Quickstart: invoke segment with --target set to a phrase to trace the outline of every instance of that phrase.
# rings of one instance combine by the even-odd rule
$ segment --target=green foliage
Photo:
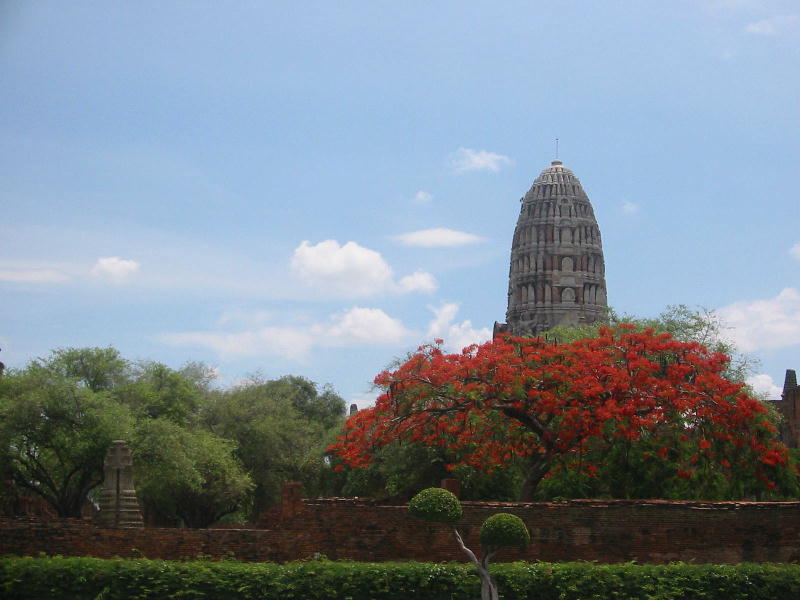
[[[202,362],[194,361],[188,361],[178,372],[189,381],[199,390],[208,392],[212,384],[217,377],[216,369]]]
[[[324,386],[320,393],[315,383],[303,377],[295,376],[285,376],[278,379],[264,382],[258,381],[252,382],[260,387],[265,396],[289,403],[304,420],[319,424],[325,429],[330,429],[341,425],[346,409],[346,402],[328,386]]]
[[[408,505],[408,510],[411,515],[429,521],[454,525],[460,520],[463,512],[460,502],[454,494],[445,489],[432,487],[421,491],[411,499]]]
[[[300,481],[307,495],[323,494],[330,489],[333,476],[332,470],[324,457],[326,449],[338,433],[344,418],[345,401],[326,387],[320,394],[314,383],[300,377],[287,376],[274,381],[253,380],[244,385],[210,397],[200,416],[201,424],[219,436],[236,442],[236,455],[251,476],[255,485],[250,516],[254,519],[279,499],[281,486],[284,481]]]
[[[461,499],[471,501],[517,501],[520,497],[525,477],[525,460],[513,459],[507,466],[494,469],[488,473],[466,465],[458,465],[450,472],[449,477],[457,478],[462,484]]]
[[[740,499],[777,500],[793,499],[800,495],[800,482],[793,466],[798,464],[797,457],[791,458],[788,465],[774,467],[770,473],[776,488],[768,492],[747,465],[733,464],[727,476],[705,453],[698,453],[687,441],[681,441],[679,434],[667,447],[662,441],[656,444],[652,437],[644,435],[638,440],[611,438],[614,442],[600,448],[587,443],[578,456],[571,456],[557,464],[538,486],[535,495],[536,500],[547,501],[557,498],[614,498],[637,499],[659,498],[674,500],[725,500]],[[674,475],[682,459],[692,456],[694,470],[690,477],[677,479]],[[591,475],[587,474],[583,461],[598,466]]]
[[[56,377],[75,380],[80,386],[86,387],[94,392],[109,391],[115,389],[126,381],[129,374],[130,365],[128,361],[122,358],[117,350],[112,347],[101,348],[95,347],[85,348],[63,348],[54,350],[48,358],[35,360],[28,366],[27,371],[41,370],[41,372]]]
[[[524,476],[523,464],[516,464],[487,473],[468,465],[459,465],[451,471],[446,466],[456,461],[445,448],[415,443],[404,440],[398,440],[384,447],[376,449],[373,460],[367,467],[351,468],[343,465],[335,480],[335,493],[347,497],[371,497],[405,504],[418,490],[430,487],[437,487],[444,478],[457,478],[461,484],[461,498],[465,500],[513,501],[518,498]]]
[[[42,497],[63,517],[80,517],[82,505],[90,491],[102,482],[103,459],[112,439],[127,439],[132,427],[132,418],[127,408],[114,401],[102,387],[110,381],[86,367],[85,380],[75,375],[78,353],[57,350],[50,359],[33,361],[26,369],[9,371],[0,381],[0,463],[11,475],[16,484]],[[95,355],[94,349],[89,349],[88,355]],[[109,353],[100,351],[103,356]]]
[[[185,371],[176,371],[162,364],[153,362],[144,362],[137,366],[128,382],[114,393],[117,399],[131,408],[140,419],[154,419],[165,418],[180,424],[187,424],[194,420],[204,395],[208,392],[203,379],[197,380],[196,365],[189,366]]]
[[[225,562],[183,562],[55,557],[51,558],[0,558],[0,594],[6,600],[80,600],[92,598],[107,600],[168,600],[190,598],[197,600],[382,600],[471,600],[479,595],[479,579],[474,570],[467,564],[401,563],[365,563],[314,561],[283,564]],[[570,563],[516,563],[497,564],[491,568],[502,598],[506,600],[598,600],[615,599],[679,600],[768,600],[800,597],[800,564],[778,564],[703,565],[676,563],[666,565]]]
[[[240,518],[245,508],[253,519],[277,500],[284,480],[301,481],[307,494],[322,495],[333,489],[333,473],[324,453],[342,425],[346,403],[328,385],[319,391],[314,383],[302,377],[288,376],[272,381],[258,379],[231,390],[212,389],[215,371],[203,363],[188,363],[178,371],[157,362],[144,361],[132,364],[110,348],[59,348],[46,357],[31,361],[24,369],[7,371],[0,380],[0,472],[11,474],[18,485],[12,490],[0,489],[0,503],[13,507],[17,501],[16,489],[23,487],[45,498],[62,516],[79,517],[82,503],[102,481],[102,461],[112,439],[130,440],[135,458],[135,484],[146,509],[166,524],[177,521],[198,528],[236,510]]]
[[[344,496],[374,497],[383,500],[390,499],[398,503],[405,503],[420,489],[437,486],[443,478],[450,476],[445,466],[442,449],[403,441],[397,441],[377,450],[375,459],[368,467],[355,469],[346,467],[338,474],[337,489],[338,493]]]
[[[515,515],[507,513],[498,513],[491,516],[484,521],[481,527],[480,534],[480,541],[483,546],[490,547],[517,547],[524,548],[528,546],[530,542],[530,534],[522,519]]]
[[[241,508],[252,488],[252,481],[234,455],[235,443],[203,430],[188,430],[166,419],[153,419],[141,422],[132,441],[137,493],[145,508],[167,521],[181,521],[184,525],[194,528],[206,527]]]

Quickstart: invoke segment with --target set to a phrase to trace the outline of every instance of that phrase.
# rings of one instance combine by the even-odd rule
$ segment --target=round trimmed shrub
[[[458,523],[462,515],[462,507],[457,497],[448,490],[441,488],[427,488],[414,496],[409,502],[408,509],[410,514],[428,521],[450,524]]]
[[[482,545],[495,547],[506,546],[517,546],[521,548],[527,547],[530,542],[530,535],[528,530],[522,519],[515,515],[507,513],[498,513],[491,516],[485,520],[481,527],[480,534],[480,541]]]

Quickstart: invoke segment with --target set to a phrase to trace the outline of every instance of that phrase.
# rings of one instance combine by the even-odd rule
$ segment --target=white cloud
[[[400,320],[389,316],[383,310],[376,308],[353,307],[345,313],[334,315],[329,323],[312,326],[311,330],[317,337],[319,345],[332,346],[339,346],[363,343],[368,344],[390,344],[402,342],[411,332],[404,326]]]
[[[303,241],[295,250],[291,262],[291,269],[303,280],[321,291],[331,291],[339,295],[352,296],[363,296],[375,294],[391,286],[392,278],[392,270],[379,253],[350,241],[341,246],[336,240],[325,240],[313,246],[307,241]]]
[[[776,385],[771,376],[767,374],[758,374],[747,378],[745,382],[753,388],[757,395],[764,397],[769,400],[779,399],[782,393],[782,389],[780,386]]]
[[[434,228],[430,229],[422,230],[401,234],[394,237],[403,244],[408,246],[429,247],[452,247],[481,242],[485,238],[472,234],[446,228]]]
[[[65,281],[69,279],[67,275],[57,270],[45,268],[0,268],[0,282],[29,283],[56,283]]]
[[[401,278],[398,283],[399,289],[403,292],[417,292],[429,294],[435,292],[438,286],[436,279],[431,274],[424,271],[416,271],[415,273]]]
[[[298,361],[306,359],[313,344],[313,337],[310,332],[297,327],[280,327],[270,326],[248,331],[232,333],[208,332],[189,332],[165,334],[159,337],[163,342],[174,345],[187,345],[204,347],[212,350],[225,360],[243,356],[277,355]]]
[[[394,281],[392,269],[378,252],[361,246],[354,242],[350,241],[341,246],[336,240],[326,240],[312,246],[308,241],[304,241],[295,249],[291,262],[292,271],[303,281],[321,294],[329,293],[336,296],[353,297],[369,296],[387,292],[401,293],[410,292],[432,292],[437,288],[434,276],[419,270],[412,275],[403,277],[398,284]]]
[[[233,332],[197,331],[162,334],[159,339],[168,344],[198,346],[210,349],[224,359],[231,359],[244,356],[280,356],[296,361],[306,361],[314,347],[337,347],[357,345],[373,345],[396,344],[405,341],[412,333],[397,319],[376,308],[354,307],[344,312],[334,315],[325,322],[301,326],[257,326],[248,330]]]
[[[432,194],[426,191],[420,190],[414,196],[412,200],[415,204],[426,204],[431,202],[433,198]]]
[[[636,203],[628,201],[624,201],[622,208],[622,212],[626,214],[637,214],[640,210],[640,206]]]
[[[750,301],[741,301],[721,308],[715,311],[730,328],[729,336],[740,349],[747,352],[763,349],[786,347],[800,344],[800,293],[796,288],[787,287],[773,298]]]
[[[123,283],[127,281],[138,272],[140,268],[140,264],[134,260],[124,259],[117,257],[104,257],[97,260],[91,271],[94,276],[107,279],[115,283]]]
[[[427,337],[435,339],[443,339],[446,348],[453,351],[460,351],[465,347],[475,343],[481,343],[491,338],[492,333],[488,328],[474,329],[469,319],[458,323],[453,322],[459,310],[459,305],[455,303],[445,303],[438,307],[428,306],[435,316],[428,326]]]
[[[756,35],[773,36],[780,35],[796,29],[800,26],[800,17],[794,13],[790,15],[781,15],[753,22],[749,24],[745,27],[745,32]]]
[[[800,242],[798,242],[790,248],[789,253],[793,258],[800,260]]]
[[[448,160],[450,167],[458,174],[470,171],[483,171],[498,172],[502,167],[512,165],[513,161],[510,157],[484,150],[477,150],[462,147],[449,155]]]

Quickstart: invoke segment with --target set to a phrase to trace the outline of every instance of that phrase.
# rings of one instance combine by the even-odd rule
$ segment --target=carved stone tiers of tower
[[[114,440],[111,445],[104,460],[104,481],[99,500],[100,511],[98,515],[98,522],[108,527],[143,527],[143,521],[133,482],[133,463],[131,454],[126,441],[120,440]]]
[[[599,321],[605,319],[607,303],[603,256],[600,232],[589,200],[576,176],[558,160],[553,160],[550,167],[543,170],[521,201],[522,205],[512,244],[506,325],[499,328],[515,335],[537,335],[557,325],[574,325]]]

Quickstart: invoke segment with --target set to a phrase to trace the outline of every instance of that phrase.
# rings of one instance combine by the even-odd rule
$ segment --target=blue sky
[[[175,367],[196,359],[217,367],[223,386],[259,371],[267,378],[296,373],[332,386],[348,400],[368,403],[373,375],[423,342],[442,336],[453,347],[486,337],[495,320],[504,321],[510,243],[521,197],[554,155],[554,138],[560,138],[560,158],[578,175],[595,208],[603,236],[609,303],[620,312],[650,317],[672,303],[717,309],[739,346],[762,361],[754,383],[774,396],[787,368],[800,369],[800,205],[795,178],[800,164],[800,7],[795,1],[732,0],[581,2],[30,2],[4,0],[0,13],[0,360],[16,368],[56,347],[115,345],[127,358],[157,360]]]

